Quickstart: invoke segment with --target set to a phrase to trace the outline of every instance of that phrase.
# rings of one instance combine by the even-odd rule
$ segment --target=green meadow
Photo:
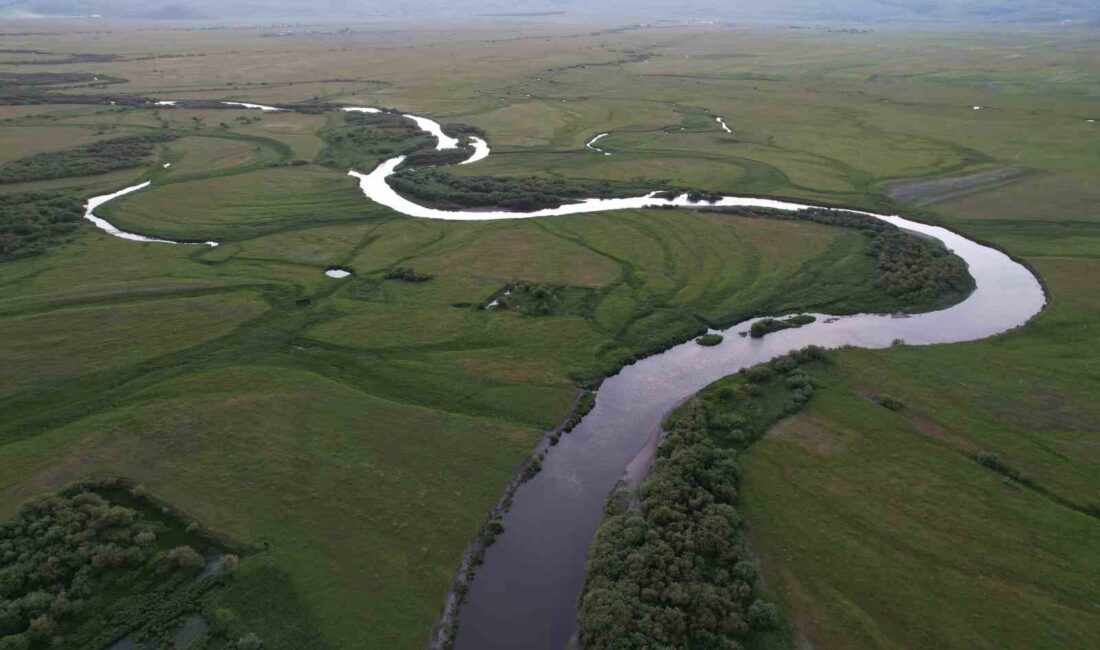
[[[106,205],[97,213],[124,230],[220,246],[140,243],[113,238],[86,223],[39,255],[0,264],[0,518],[31,499],[88,478],[125,476],[213,530],[250,547],[232,581],[204,604],[234,635],[257,633],[269,648],[417,648],[425,645],[468,543],[538,440],[566,417],[581,387],[641,355],[754,315],[816,310],[843,313],[886,304],[863,234],[812,223],[676,210],[645,210],[544,219],[470,223],[408,219],[366,200],[341,165],[381,159],[380,147],[360,156],[332,143],[351,129],[344,114],[40,104],[0,107],[0,163],[170,127],[182,137],[160,144],[139,168],[0,186],[3,193],[49,190],[85,198],[151,179],[152,186]],[[832,365],[813,370],[820,386],[804,412],[783,421],[742,457],[742,502],[765,587],[781,607],[792,643],[801,638],[816,647],[1085,647],[1100,644],[1098,528],[1100,505],[1097,333],[1100,231],[1095,184],[1098,144],[1095,71],[1100,58],[1092,32],[831,32],[710,27],[600,31],[569,25],[518,22],[462,38],[434,28],[362,29],[333,41],[263,38],[260,31],[123,30],[113,40],[64,33],[44,49],[141,55],[171,47],[201,56],[54,66],[123,77],[110,92],[174,99],[341,103],[389,107],[483,128],[494,154],[478,164],[447,169],[455,175],[517,177],[777,196],[904,213],[1000,246],[1035,268],[1051,294],[1047,310],[1020,330],[977,343],[837,352]],[[480,307],[518,281],[569,295],[567,307],[546,315]],[[1026,483],[977,463],[978,452],[994,454]],[[423,283],[383,277],[398,266],[434,276]],[[0,36],[3,47],[33,47],[47,36]],[[334,264],[355,272],[341,281],[322,273]],[[604,156],[583,146],[605,131]],[[899,411],[880,406],[883,395],[902,404]]]

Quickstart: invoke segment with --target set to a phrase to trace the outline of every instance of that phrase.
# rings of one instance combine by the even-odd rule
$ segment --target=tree
[[[43,615],[31,620],[27,633],[30,639],[37,641],[44,641],[52,637],[57,632],[57,625],[50,617]]]
[[[192,569],[204,567],[205,561],[201,555],[188,545],[175,547],[166,553],[165,558],[169,565],[181,568],[188,568]]]

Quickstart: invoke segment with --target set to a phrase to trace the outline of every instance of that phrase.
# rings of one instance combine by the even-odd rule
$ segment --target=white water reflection
[[[112,200],[142,190],[151,185],[152,181],[147,181],[140,184],[122,189],[113,193],[90,198],[85,206],[84,218],[93,223],[96,227],[113,236],[127,240],[151,243],[177,244],[197,244],[201,242],[182,242],[145,236],[120,230],[112,224],[94,214],[95,209]],[[219,246],[216,241],[207,241],[200,244],[212,247]]]
[[[595,146],[598,141],[607,136],[611,134],[607,133],[602,133],[597,135],[592,139],[586,143],[585,147],[593,151],[600,153],[604,155],[611,155],[610,153],[603,150]]]
[[[352,275],[351,272],[343,269],[332,268],[326,269],[324,273],[328,277],[336,279],[341,279],[346,278]]]
[[[459,140],[455,138],[448,136],[444,133],[440,124],[428,118],[407,114],[403,114],[404,117],[413,121],[423,130],[434,136],[437,140],[436,150],[452,149],[459,147]]]
[[[265,112],[282,111],[287,109],[280,108],[271,106],[245,102],[223,101],[222,104],[225,105],[245,108],[250,109],[258,109]]]
[[[487,142],[480,137],[470,136],[469,140],[474,149],[474,153],[468,158],[459,164],[464,165],[471,164],[486,158],[490,155],[491,150]]]
[[[716,117],[716,120],[724,131],[729,134],[732,134],[732,130],[730,128],[726,123],[722,117]]]

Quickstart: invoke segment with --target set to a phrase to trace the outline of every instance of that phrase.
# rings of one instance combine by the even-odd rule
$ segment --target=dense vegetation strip
[[[374,167],[383,159],[397,155],[407,154],[434,146],[434,140],[411,121],[390,113],[364,113],[351,112],[343,114],[343,118],[323,128],[318,134],[326,143],[317,159],[317,163],[343,170],[351,169],[368,170]]]
[[[586,198],[608,198],[638,194],[637,188],[620,183],[543,178],[539,177],[501,178],[484,176],[458,177],[437,169],[405,169],[387,179],[391,186],[400,193],[432,207],[451,209],[478,207],[525,211],[554,207]]]
[[[625,650],[630,648],[667,647],[698,649],[737,648],[750,638],[781,626],[776,607],[758,597],[755,565],[744,543],[744,521],[737,508],[739,470],[737,452],[749,446],[780,418],[799,411],[813,395],[813,381],[807,370],[828,361],[822,348],[808,347],[714,383],[671,415],[651,474],[639,491],[637,504],[631,504],[631,495],[620,490],[609,499],[604,520],[591,547],[579,617],[580,639],[585,650]]]
[[[938,240],[904,231],[893,225],[872,216],[846,211],[816,208],[791,212],[767,209],[721,208],[707,211],[715,211],[751,217],[809,221],[825,225],[857,229],[870,239],[866,254],[876,259],[881,275],[876,283],[879,288],[902,303],[915,306],[919,309],[956,302],[974,289],[974,279],[969,275],[965,262],[953,254]]]
[[[245,548],[213,535],[194,522],[188,522],[166,505],[148,497],[141,486],[113,479],[74,485],[57,494],[41,497],[23,506],[9,521],[0,526],[0,649],[25,650],[40,648],[102,648],[124,637],[156,647],[173,647],[186,617],[193,617],[192,625],[202,632],[210,625],[198,615],[206,598],[229,581]],[[254,637],[232,640],[217,631],[206,632],[201,648],[237,648],[260,647]]]
[[[60,151],[36,154],[0,165],[0,183],[14,183],[99,174],[121,169],[139,167],[146,163],[146,157],[153,153],[157,144],[177,139],[177,134],[169,132],[159,132],[105,140]]]
[[[79,227],[83,213],[83,202],[76,197],[57,192],[0,194],[0,261],[4,261],[41,254],[50,246],[64,240]]]

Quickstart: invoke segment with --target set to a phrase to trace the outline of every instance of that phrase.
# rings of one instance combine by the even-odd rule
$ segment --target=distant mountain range
[[[595,3],[588,0],[347,0],[194,0],[187,1],[129,0],[0,0],[0,16],[92,16],[182,20],[205,19],[350,19],[385,16],[404,17],[542,16],[553,14],[619,14],[625,18],[796,21],[905,22],[1031,22],[1079,21],[1100,24],[1100,0],[846,0],[842,2],[827,0],[772,0],[768,3],[751,0],[605,0]]]

